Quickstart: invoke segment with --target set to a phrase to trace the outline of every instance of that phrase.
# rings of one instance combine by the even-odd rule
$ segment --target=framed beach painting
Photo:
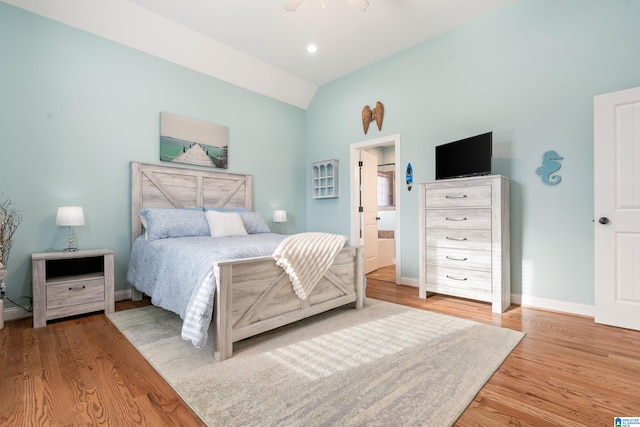
[[[229,131],[227,127],[195,119],[164,112],[160,112],[160,160],[163,161],[226,169],[228,164],[228,149]]]

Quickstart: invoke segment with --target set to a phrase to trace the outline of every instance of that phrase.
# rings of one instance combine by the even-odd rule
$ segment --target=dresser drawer
[[[104,301],[105,293],[105,282],[104,278],[97,278],[88,280],[64,282],[52,285],[47,285],[46,290],[46,310],[94,302]]]
[[[427,283],[445,287],[481,292],[491,293],[491,272],[483,271],[476,271],[429,265],[426,268],[426,279]]]
[[[425,219],[427,229],[432,228],[463,229],[491,229],[491,209],[427,209]]]
[[[426,247],[456,248],[463,249],[486,250],[491,251],[491,230],[475,230],[453,229],[427,229],[425,235]]]
[[[428,247],[426,250],[426,262],[429,269],[429,265],[452,268],[458,268],[470,270],[491,271],[491,251],[471,250],[467,250],[448,248]]]
[[[476,186],[449,188],[441,188],[437,186],[425,188],[425,204],[427,208],[436,207],[440,208],[455,207],[491,207],[491,195],[492,189],[490,185],[484,185],[482,186]]]

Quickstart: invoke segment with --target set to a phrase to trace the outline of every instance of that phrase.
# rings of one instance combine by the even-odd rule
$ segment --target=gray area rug
[[[150,362],[207,424],[213,426],[451,426],[524,335],[520,332],[367,298],[366,306],[360,311],[347,306],[234,344],[234,357],[223,362],[214,362],[211,335],[207,348],[199,350],[180,338],[181,318],[154,305],[110,314],[109,318]]]

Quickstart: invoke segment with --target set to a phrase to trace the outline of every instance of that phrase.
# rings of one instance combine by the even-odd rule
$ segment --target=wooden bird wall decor
[[[382,103],[378,101],[373,109],[373,110],[367,105],[363,108],[362,113],[362,118],[364,133],[367,134],[370,123],[375,120],[377,124],[378,129],[381,130],[383,120],[384,112],[384,108]]]

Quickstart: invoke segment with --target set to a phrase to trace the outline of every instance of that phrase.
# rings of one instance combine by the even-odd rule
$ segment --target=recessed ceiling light
[[[309,44],[307,47],[307,52],[310,53],[316,53],[318,49],[316,45],[312,44]]]

